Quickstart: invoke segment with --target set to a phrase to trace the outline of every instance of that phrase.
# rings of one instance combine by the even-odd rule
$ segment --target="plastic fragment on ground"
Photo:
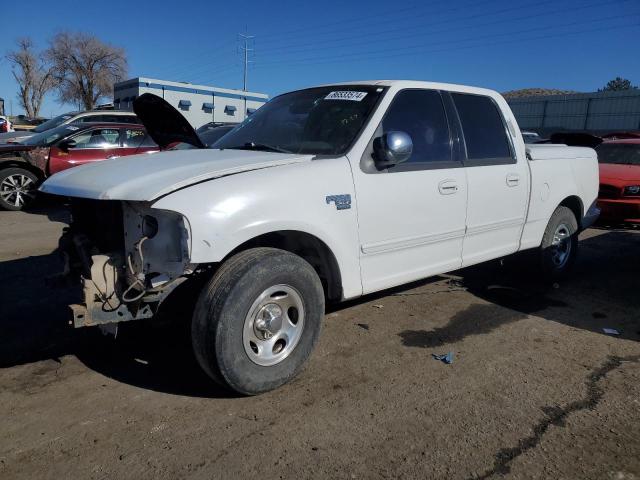
[[[446,354],[442,354],[440,355],[436,354],[432,354],[432,355],[434,359],[439,360],[447,364],[453,364],[454,354],[453,352],[449,352]]]

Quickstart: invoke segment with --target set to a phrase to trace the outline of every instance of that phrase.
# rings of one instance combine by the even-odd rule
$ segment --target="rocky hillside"
[[[580,93],[580,92],[568,90],[549,89],[541,88],[528,88],[522,89],[509,91],[502,94],[505,98],[510,99],[524,97],[536,96],[557,95]]]

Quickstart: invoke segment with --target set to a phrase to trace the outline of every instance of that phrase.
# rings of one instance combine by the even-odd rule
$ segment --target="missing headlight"
[[[154,237],[158,232],[158,220],[154,217],[150,215],[144,215],[143,220],[142,228],[142,232],[143,236],[145,236],[150,239]]]

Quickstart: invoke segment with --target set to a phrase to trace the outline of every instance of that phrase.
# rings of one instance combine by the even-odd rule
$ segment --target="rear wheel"
[[[574,214],[568,207],[560,206],[554,211],[546,228],[540,248],[539,255],[542,269],[544,274],[552,279],[557,279],[566,275],[572,267],[576,257],[578,249],[578,224]]]
[[[196,356],[203,369],[215,380],[242,394],[252,395],[275,389],[295,377],[305,364],[318,339],[324,310],[324,292],[319,278],[312,266],[300,257],[285,251],[271,248],[256,248],[239,253],[223,264],[202,292],[197,304],[192,323],[192,340]]]
[[[0,207],[9,210],[20,210],[32,203],[36,196],[38,181],[38,177],[33,173],[28,170],[17,167],[6,168],[0,171]]]

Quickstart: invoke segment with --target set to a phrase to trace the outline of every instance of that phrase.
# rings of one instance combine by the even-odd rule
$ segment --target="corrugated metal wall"
[[[584,130],[600,133],[608,131],[633,130],[640,130],[640,89],[624,91],[584,93],[578,94],[529,97],[509,99],[508,102],[515,115],[522,130],[534,130],[544,134],[561,130]]]

